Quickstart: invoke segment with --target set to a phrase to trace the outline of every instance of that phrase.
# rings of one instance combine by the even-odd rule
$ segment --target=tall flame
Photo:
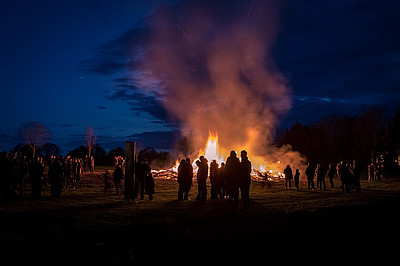
[[[208,159],[209,161],[216,160],[219,165],[222,162],[224,162],[224,158],[220,153],[218,139],[218,134],[215,134],[209,133],[209,135],[205,149],[204,153],[204,157]]]

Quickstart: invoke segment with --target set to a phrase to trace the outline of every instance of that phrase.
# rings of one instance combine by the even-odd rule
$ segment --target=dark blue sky
[[[149,31],[147,18],[154,16],[161,5],[172,6],[178,11],[183,4],[179,1],[42,1],[2,0],[0,4],[0,30],[2,38],[0,45],[0,71],[1,103],[0,150],[10,150],[20,141],[17,136],[18,127],[25,121],[39,121],[49,129],[52,136],[50,141],[59,145],[64,153],[84,143],[84,133],[87,126],[92,126],[98,135],[98,143],[106,149],[122,146],[126,140],[136,140],[159,149],[167,149],[171,144],[173,138],[179,135],[179,123],[169,116],[157,96],[146,94],[132,82],[128,70],[134,68],[135,60],[130,60],[142,53],[141,47],[146,47]],[[398,1],[383,1],[345,0],[339,1],[299,0],[283,1],[279,9],[276,40],[270,49],[279,71],[285,76],[292,91],[292,108],[280,122],[287,126],[298,120],[304,123],[312,122],[324,116],[335,113],[360,114],[365,106],[378,105],[395,108],[400,100],[400,5]],[[243,10],[245,17],[254,8],[258,8],[260,0],[243,1],[249,8]],[[220,1],[228,11],[236,1]],[[177,35],[181,29],[177,26]]]

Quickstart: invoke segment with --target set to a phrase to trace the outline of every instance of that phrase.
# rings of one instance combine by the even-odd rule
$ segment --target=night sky
[[[11,150],[19,141],[17,130],[24,121],[39,121],[49,129],[51,136],[50,142],[57,144],[64,154],[81,145],[85,145],[84,134],[87,126],[92,126],[98,135],[98,143],[107,150],[121,146],[128,140],[137,140],[144,146],[152,146],[160,150],[170,148],[180,131],[179,121],[170,116],[162,104],[162,95],[147,94],[138,84],[146,84],[146,81],[133,83],[131,75],[136,63],[135,59],[143,53],[149,38],[149,18],[153,18],[164,8],[173,8],[179,14],[181,7],[195,1],[72,1],[44,1],[1,0],[0,5],[0,28],[2,39],[0,43],[1,120],[0,133],[0,150]],[[397,107],[400,99],[400,1],[384,1],[346,0],[338,1],[302,0],[282,1],[277,10],[276,38],[269,48],[278,70],[286,79],[291,91],[292,106],[289,112],[281,118],[280,127],[289,126],[295,122],[310,123],[331,114],[359,115],[367,106],[378,105],[393,109]],[[259,8],[261,0],[242,1],[244,17],[249,16]],[[232,5],[239,1],[218,1],[218,7],[223,6],[228,15]],[[178,22],[177,37],[185,33]]]

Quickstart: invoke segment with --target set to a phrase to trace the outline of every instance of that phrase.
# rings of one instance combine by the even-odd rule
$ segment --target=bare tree
[[[50,134],[46,127],[42,124],[36,121],[28,121],[30,122],[26,122],[21,126],[20,130],[20,134],[25,144],[27,144],[32,150],[33,154],[33,158],[34,158],[36,153],[36,149],[43,145],[49,138]]]
[[[88,151],[88,155],[90,159],[92,149],[94,146],[96,142],[97,138],[97,134],[94,133],[93,127],[89,126],[86,130],[85,137],[89,153]]]

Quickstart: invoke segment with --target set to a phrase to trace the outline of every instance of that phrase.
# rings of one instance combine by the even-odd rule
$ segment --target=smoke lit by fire
[[[138,73],[135,73],[138,86],[159,97],[171,116],[178,119],[182,132],[192,142],[193,154],[184,154],[194,160],[203,155],[210,161],[215,158],[219,163],[225,160],[231,150],[246,150],[254,168],[263,171],[282,171],[286,164],[298,166],[302,159],[300,155],[291,151],[290,147],[276,148],[272,143],[279,120],[291,107],[291,92],[286,79],[276,67],[271,53],[279,24],[279,1],[183,1],[173,7],[162,7],[149,20],[152,30],[149,47],[143,52]]]

